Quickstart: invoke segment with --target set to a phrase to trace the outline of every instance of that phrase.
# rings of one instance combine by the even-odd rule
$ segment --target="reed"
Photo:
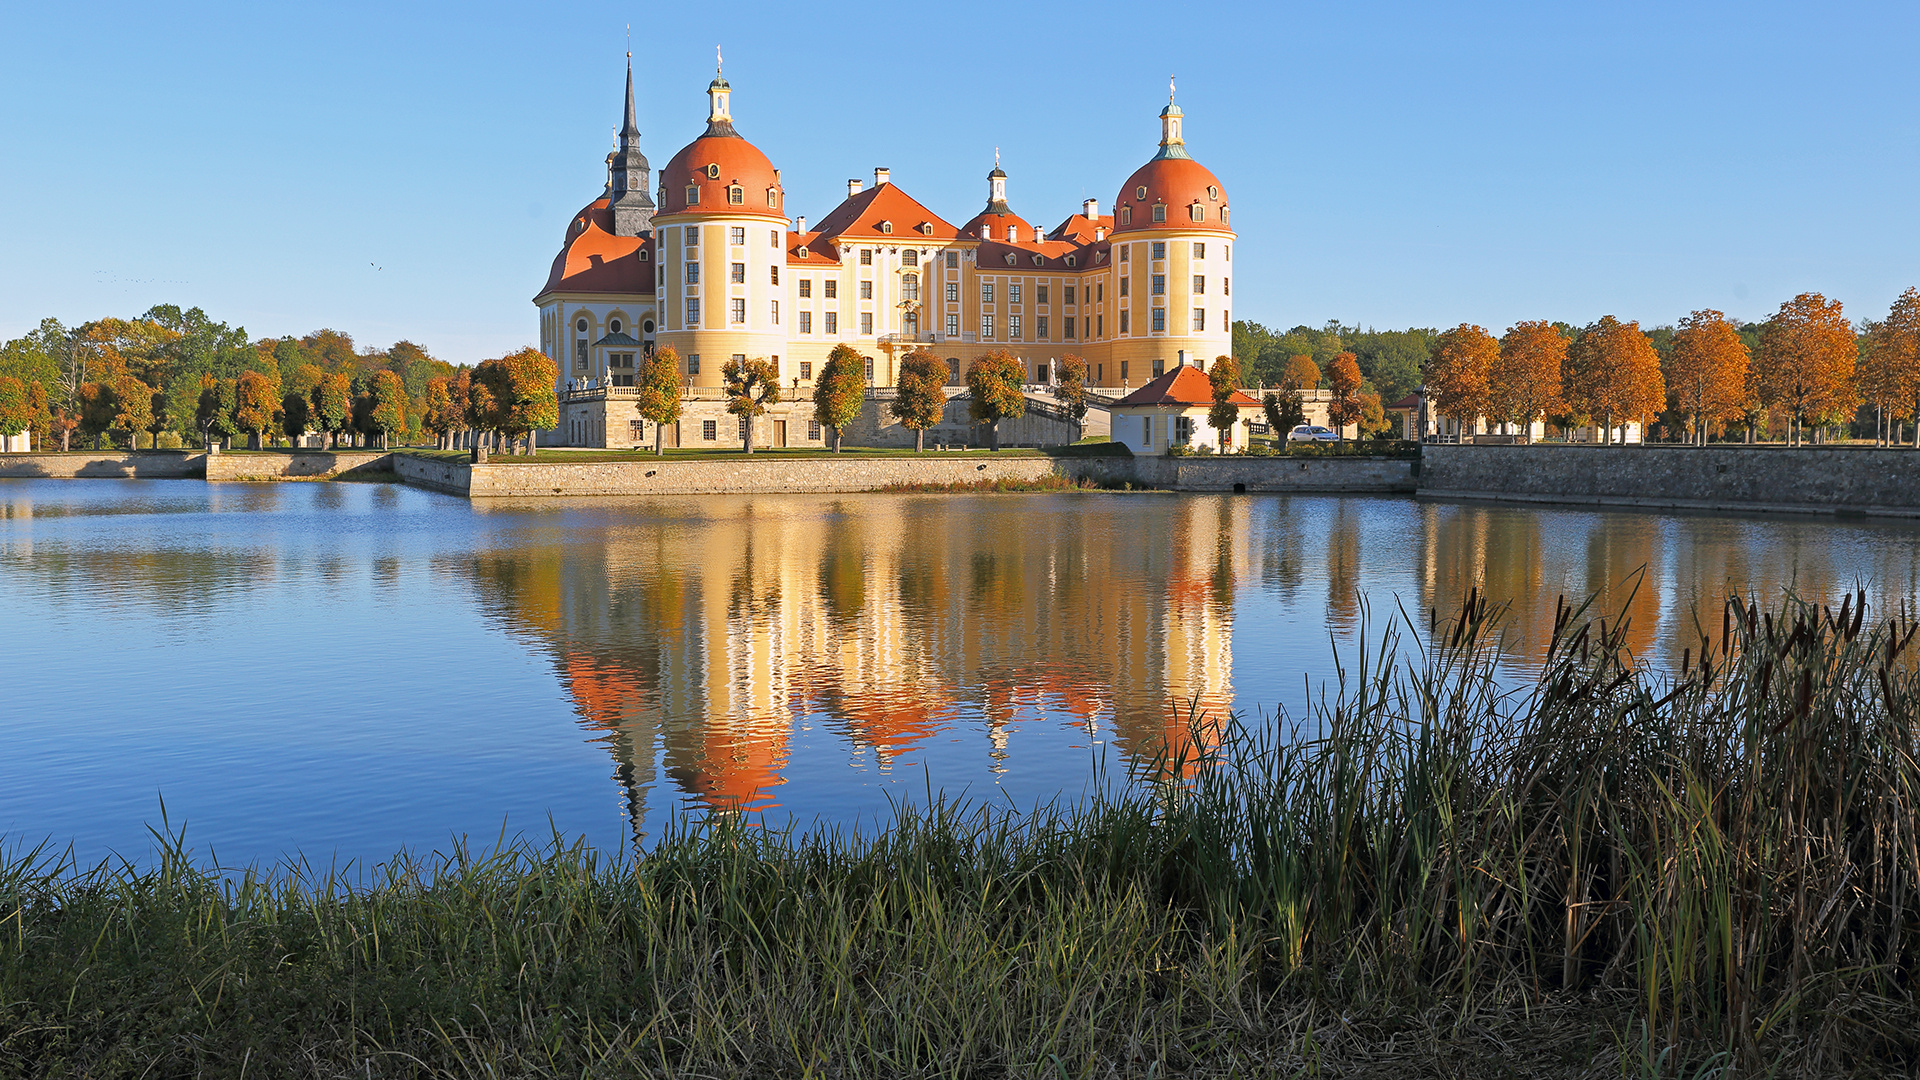
[[[1522,687],[1498,676],[1500,609],[1470,595],[1454,618],[1415,635],[1402,619],[1345,660],[1338,680],[1298,722],[1249,726],[1197,717],[1193,742],[1111,796],[1017,814],[930,798],[875,833],[769,828],[728,816],[674,823],[646,853],[614,857],[565,840],[395,859],[364,879],[298,864],[262,874],[204,868],[164,829],[152,864],[84,867],[41,849],[0,863],[0,1074],[27,1076],[736,1076],[1819,1075],[1912,1071],[1920,1060],[1920,1019],[1911,984],[1917,943],[1914,621],[1865,619],[1864,595],[1829,607],[1730,605],[1673,676],[1634,668],[1624,626],[1563,605],[1542,674]]]

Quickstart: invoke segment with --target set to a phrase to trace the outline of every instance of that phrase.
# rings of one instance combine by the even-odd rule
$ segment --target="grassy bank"
[[[172,848],[150,871],[19,857],[0,870],[0,1075],[629,1076],[1655,1076],[1884,1074],[1920,1066],[1920,1019],[1912,984],[1920,918],[1913,622],[1867,622],[1857,601],[1767,613],[1731,605],[1687,652],[1684,678],[1629,667],[1623,627],[1564,612],[1542,677],[1515,692],[1493,679],[1498,613],[1471,596],[1427,650],[1389,633],[1355,657],[1293,739],[1196,724],[1200,753],[1176,755],[1125,798],[1022,815],[944,805],[907,813],[879,836],[783,832],[722,820],[678,827],[642,858],[622,860],[566,845],[393,862],[364,884],[308,872],[220,879]]]

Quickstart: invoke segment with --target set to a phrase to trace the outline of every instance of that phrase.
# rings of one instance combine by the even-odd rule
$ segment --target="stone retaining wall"
[[[285,452],[220,453],[206,456],[204,465],[205,479],[227,481],[309,477],[327,477],[392,471],[392,454],[386,451],[347,451],[298,450]]]
[[[1412,459],[1350,457],[1270,458],[1233,455],[1221,457],[1165,457],[1062,459],[1068,476],[1089,476],[1102,482],[1127,480],[1138,486],[1181,491],[1411,494],[1418,484],[1419,462]]]
[[[1475,446],[1431,445],[1424,448],[1419,491],[1422,496],[1523,502],[1712,510],[1748,510],[1920,517],[1920,451],[1846,447],[1759,447],[1559,446],[1550,444],[1529,446]]]
[[[447,460],[396,452],[392,457],[392,468],[397,478],[408,485],[464,496],[469,493],[471,466],[464,461]],[[480,466],[480,468],[493,468],[496,466]]]
[[[205,476],[205,454],[199,451],[137,451],[125,452],[14,454],[0,455],[0,478],[114,478],[169,479],[201,478]]]

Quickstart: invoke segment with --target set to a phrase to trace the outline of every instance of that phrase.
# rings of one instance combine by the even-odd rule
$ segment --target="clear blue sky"
[[[854,178],[890,165],[895,182],[955,223],[980,207],[995,146],[1002,149],[1015,210],[1052,225],[1092,195],[1107,206],[1126,175],[1153,152],[1168,73],[1178,74],[1190,149],[1228,188],[1240,234],[1236,316],[1282,326],[1333,320],[1387,327],[1617,316],[1661,324],[1702,306],[1757,319],[1800,290],[1825,291],[1856,317],[1882,314],[1901,288],[1920,284],[1920,4],[1898,3],[1323,4],[623,5],[593,1],[567,5],[12,5],[0,67],[0,336],[17,336],[48,314],[72,322],[173,301],[270,336],[334,327],[369,345],[410,338],[444,359],[469,362],[535,340],[537,290],[571,213],[599,192],[620,106],[624,23],[633,20],[643,146],[656,170],[701,129],[715,42],[724,44],[738,127],[785,171],[790,211],[819,220]]]

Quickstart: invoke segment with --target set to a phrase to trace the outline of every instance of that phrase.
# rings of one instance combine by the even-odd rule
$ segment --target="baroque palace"
[[[849,179],[845,199],[810,229],[805,218],[789,219],[780,170],[734,126],[728,82],[717,74],[709,87],[706,131],[672,156],[654,188],[640,147],[629,58],[624,120],[602,194],[576,214],[538,296],[542,349],[559,367],[560,428],[542,439],[560,445],[615,447],[652,445],[656,432],[637,414],[634,383],[640,360],[657,347],[671,346],[681,358],[686,400],[680,421],[658,433],[667,446],[737,443],[745,421],[726,413],[721,368],[729,358],[767,358],[781,375],[783,402],[755,421],[755,446],[820,445],[825,435],[813,420],[812,382],[833,346],[846,343],[866,357],[869,387],[892,387],[899,358],[914,347],[930,348],[947,361],[950,386],[962,386],[966,366],[980,353],[1003,349],[1021,358],[1036,387],[1052,382],[1054,358],[1071,353],[1086,359],[1090,385],[1124,393],[1190,359],[1201,362],[1231,350],[1232,231],[1226,190],[1185,149],[1182,112],[1171,100],[1161,112],[1160,150],[1123,183],[1107,214],[1092,200],[1049,230],[1015,213],[1007,198],[1007,175],[995,162],[984,208],[956,227],[893,184],[887,168],[875,168],[872,186]]]

